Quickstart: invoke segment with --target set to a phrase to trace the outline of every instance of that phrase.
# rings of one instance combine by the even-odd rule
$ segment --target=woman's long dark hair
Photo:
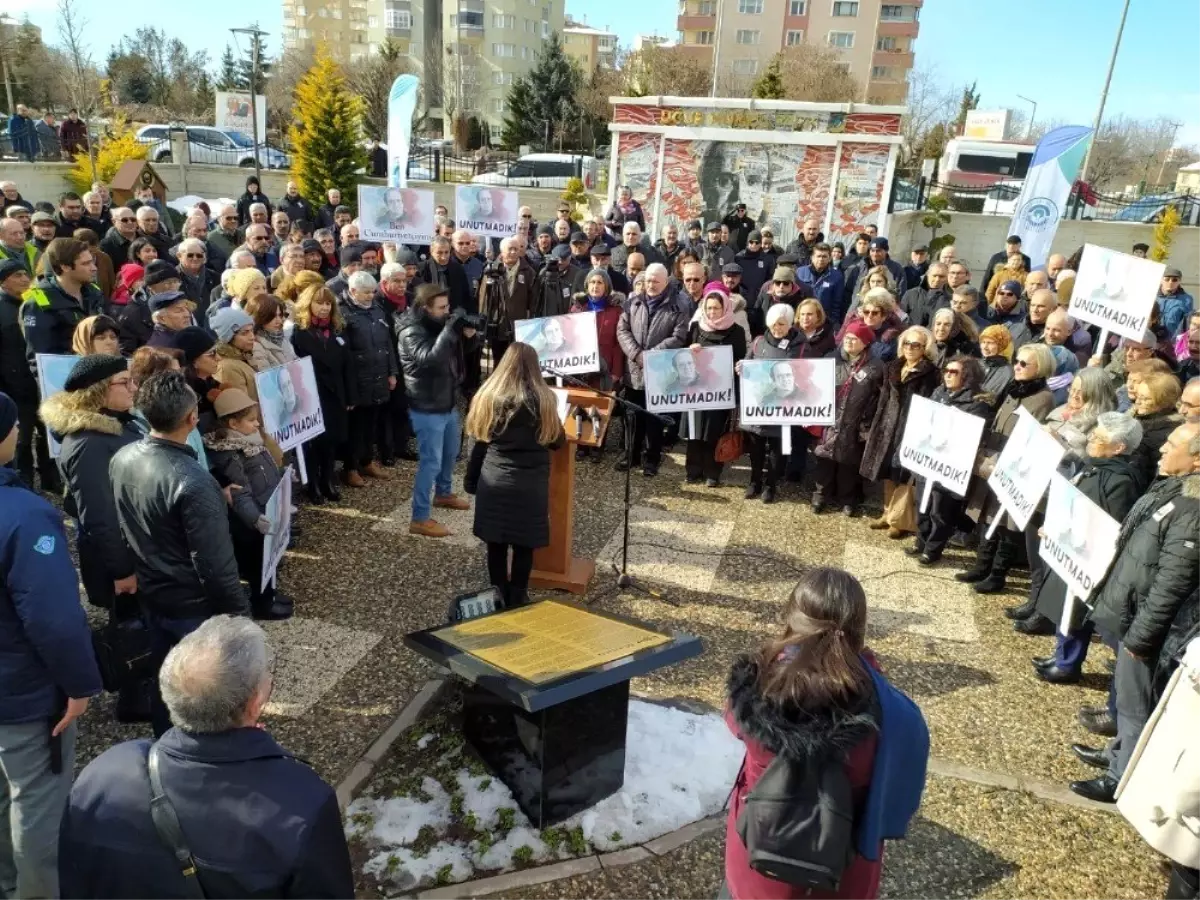
[[[766,642],[758,653],[759,689],[765,698],[812,712],[834,707],[850,706],[870,688],[870,676],[860,655],[864,648],[867,611],[865,594],[860,583],[849,573],[838,568],[822,567],[807,571],[795,588],[785,614],[785,630],[783,636]]]

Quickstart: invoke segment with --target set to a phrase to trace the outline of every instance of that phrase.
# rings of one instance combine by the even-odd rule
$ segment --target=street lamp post
[[[1105,105],[1117,57],[1130,4],[1130,0],[1124,0],[1123,10],[1107,72],[1106,78],[1093,126],[1093,133],[1080,171],[1078,180],[1085,183],[1092,153],[1097,141]]]
[[[1025,139],[1028,140],[1031,136],[1033,124],[1036,117],[1037,102],[1020,94],[1016,95],[1019,99],[1031,104],[1032,106],[1030,117],[1027,123],[1025,134]]]

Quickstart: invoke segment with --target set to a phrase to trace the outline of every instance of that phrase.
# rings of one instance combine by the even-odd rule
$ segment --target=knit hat
[[[999,354],[1010,361],[1012,357],[1012,338],[1008,328],[1002,325],[992,325],[983,329],[979,338],[980,344],[987,341],[994,342],[999,349]]]
[[[227,292],[233,297],[244,300],[249,290],[257,280],[264,277],[258,269],[251,267],[250,268],[235,270],[228,278],[226,285]]]
[[[161,311],[179,302],[186,302],[188,299],[187,295],[180,291],[170,291],[158,294],[151,294],[148,298],[148,306],[151,312],[156,312]]]
[[[609,274],[606,270],[599,268],[593,268],[588,273],[584,281],[585,286],[593,277],[599,277],[603,279],[608,291],[612,290],[611,278]]]
[[[395,262],[403,266],[412,265],[417,265],[418,261],[415,253],[406,247],[398,246],[395,256]]]
[[[880,249],[886,252],[889,251],[889,243],[887,237],[877,236],[870,241],[869,248]]]
[[[722,282],[713,280],[707,283],[704,287],[702,294],[702,300],[710,294],[717,294],[725,298],[729,298],[729,292]]]
[[[551,250],[551,256],[558,260],[567,260],[571,255],[570,248],[565,244],[558,244]]]
[[[1019,297],[1022,292],[1022,286],[1017,280],[1006,280],[1000,284],[997,293],[1002,292],[1010,292]]]
[[[125,287],[127,291],[132,291],[133,286],[136,282],[145,278],[145,268],[139,264],[131,263],[127,263],[120,267],[118,275],[118,281]]]
[[[173,346],[182,352],[184,364],[192,364],[199,357],[210,350],[216,344],[213,336],[203,328],[196,326],[189,326],[177,332],[174,337]]]
[[[120,356],[104,354],[94,354],[80,358],[72,368],[64,384],[64,391],[71,392],[82,390],[113,376],[127,370],[127,360]]]
[[[536,231],[536,236],[546,235],[552,237],[554,236],[554,228],[548,223],[544,223],[539,225]]]
[[[240,412],[256,405],[246,392],[238,388],[229,388],[220,391],[214,402],[214,410],[219,419]]]
[[[27,271],[20,261],[15,259],[4,259],[0,261],[0,283],[19,271]]]
[[[590,239],[582,232],[576,231],[570,235],[569,241],[571,244],[588,243]]]
[[[750,232],[747,237],[747,242],[761,242],[762,236],[761,232],[756,229]]]
[[[795,311],[789,304],[783,303],[778,303],[771,306],[768,310],[766,316],[766,322],[768,329],[777,322],[784,321],[790,325],[794,320]]]
[[[235,334],[244,327],[253,325],[253,319],[247,314],[238,308],[231,306],[217,311],[210,316],[209,325],[220,343],[229,343]]]
[[[6,394],[0,391],[0,442],[4,441],[8,436],[16,425],[18,416],[18,408],[16,403]]]
[[[876,337],[872,329],[862,321],[853,321],[844,330],[843,337],[851,334],[855,336],[866,345],[869,346],[875,341]]]
[[[781,265],[775,268],[773,276],[773,281],[778,281],[794,283],[796,274],[794,269],[788,266]]]
[[[169,280],[180,278],[178,271],[171,263],[165,260],[153,260],[145,267],[144,278],[146,286],[151,287]]]

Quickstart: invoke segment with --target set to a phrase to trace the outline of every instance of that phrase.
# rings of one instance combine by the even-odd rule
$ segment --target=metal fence
[[[1068,197],[1064,218],[1137,223],[1157,223],[1169,207],[1173,207],[1180,213],[1181,225],[1200,225],[1200,196],[1189,191],[1182,192],[1144,193],[1138,196],[1103,194],[1077,184]],[[1021,191],[1020,185],[1001,185],[973,188],[918,179],[914,181],[896,178],[889,210],[895,212],[927,209],[930,197],[941,196],[948,201],[947,211],[1012,217]]]

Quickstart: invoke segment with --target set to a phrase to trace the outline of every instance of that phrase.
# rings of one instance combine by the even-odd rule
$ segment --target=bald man
[[[787,253],[798,256],[797,268],[810,264],[812,249],[823,240],[820,228],[820,222],[810,217],[802,223],[799,234],[786,248]]]
[[[1008,324],[1012,339],[1014,352],[1026,344],[1041,340],[1049,315],[1058,308],[1055,294],[1048,289],[1039,289],[1029,299],[1026,313],[1023,319]]]

